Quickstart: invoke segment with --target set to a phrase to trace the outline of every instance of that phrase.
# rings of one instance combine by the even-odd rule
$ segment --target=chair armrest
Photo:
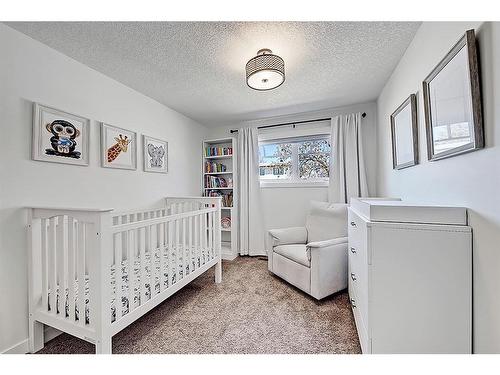
[[[307,231],[305,227],[292,227],[288,228],[273,229],[269,230],[269,234],[273,240],[273,246],[283,245],[288,244],[306,244],[307,240]]]
[[[312,242],[311,242],[307,244],[307,248],[322,248],[340,244],[347,243],[348,241],[348,237],[338,237],[340,238],[336,238],[327,240]]]

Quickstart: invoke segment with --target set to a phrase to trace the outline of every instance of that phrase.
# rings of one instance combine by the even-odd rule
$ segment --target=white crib
[[[29,348],[32,353],[44,347],[44,324],[95,344],[97,353],[111,353],[111,337],[126,327],[211,267],[215,265],[215,282],[220,283],[222,279],[220,221],[221,197],[168,197],[163,208],[115,213],[110,209],[29,208]]]

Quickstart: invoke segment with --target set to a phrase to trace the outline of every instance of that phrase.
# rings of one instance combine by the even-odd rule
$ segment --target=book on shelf
[[[233,192],[231,191],[222,191],[218,190],[214,189],[216,190],[209,190],[205,191],[204,195],[210,197],[221,197],[222,199],[222,207],[233,207]]]
[[[219,177],[207,175],[205,177],[205,188],[227,188],[228,184],[225,178],[223,177]],[[231,182],[232,184],[232,179]]]
[[[225,156],[232,155],[233,149],[232,147],[223,147],[217,146],[219,147],[215,147],[211,146],[213,147],[206,147],[205,150],[205,156],[209,157],[212,156]]]
[[[220,163],[212,162],[207,161],[206,163],[205,161],[205,173],[212,173],[221,172],[225,172],[228,170],[227,169],[226,165]]]

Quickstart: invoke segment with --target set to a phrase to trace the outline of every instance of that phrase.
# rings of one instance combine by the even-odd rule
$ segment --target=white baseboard
[[[231,261],[237,258],[238,256],[238,254],[236,253],[223,253],[222,252],[221,257],[223,260]]]
[[[28,339],[25,339],[19,343],[1,352],[1,354],[25,354],[29,352],[28,347]]]
[[[28,339],[26,339],[1,352],[1,354],[25,354],[29,352],[29,348]],[[44,341],[45,343],[51,340],[61,334],[62,332],[54,328],[49,326],[44,326]]]

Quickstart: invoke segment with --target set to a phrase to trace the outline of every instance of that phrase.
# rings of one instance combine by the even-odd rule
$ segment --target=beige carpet
[[[234,261],[223,263],[223,282],[215,285],[213,269],[204,274],[150,312],[113,337],[113,353],[325,353],[360,353],[360,348],[346,292],[338,293],[319,302],[271,274],[267,271],[267,261],[254,258],[242,257]],[[63,333],[48,343],[40,353],[94,353],[94,345]]]

